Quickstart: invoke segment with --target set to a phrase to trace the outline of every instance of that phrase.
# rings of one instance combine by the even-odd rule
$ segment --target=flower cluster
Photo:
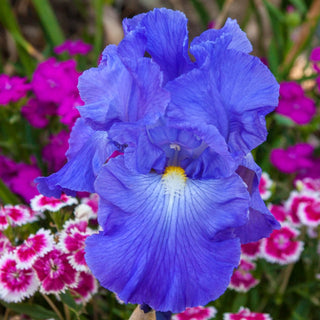
[[[277,106],[279,86],[266,66],[257,58],[249,54],[252,48],[245,34],[234,20],[229,19],[221,30],[209,29],[193,40],[189,49],[186,17],[180,12],[164,9],[157,9],[123,21],[125,36],[118,46],[110,45],[104,51],[98,67],[87,70],[79,78],[79,92],[85,105],[78,107],[81,116],[76,122],[71,133],[66,165],[50,176],[37,178],[38,190],[45,195],[59,197],[62,191],[72,196],[78,191],[97,192],[100,198],[98,216],[101,232],[87,237],[85,258],[91,270],[103,286],[117,293],[124,302],[146,304],[159,311],[181,312],[187,308],[205,304],[219,297],[227,289],[233,271],[239,264],[242,244],[256,241],[271,234],[279,225],[262,200],[259,190],[261,170],[254,161],[250,151],[266,139],[265,116]],[[64,94],[61,90],[55,97],[57,99]],[[189,50],[194,59],[190,60]],[[73,236],[81,238],[81,233]]]
[[[62,229],[58,232],[42,228],[34,234],[30,234],[21,242],[16,239],[10,240],[8,227],[14,228],[34,222],[43,217],[42,212],[46,211],[54,212],[63,207],[77,204],[77,199],[63,195],[60,199],[48,198],[40,195],[31,200],[31,207],[24,205],[7,205],[2,208],[0,214],[0,251],[1,255],[0,262],[0,298],[7,302],[18,302],[35,294],[38,290],[43,294],[47,295],[53,293],[58,295],[68,289],[75,301],[82,304],[88,301],[97,290],[97,284],[84,259],[84,240],[95,231],[88,226],[88,219],[67,220]],[[93,201],[88,198],[83,201]]]

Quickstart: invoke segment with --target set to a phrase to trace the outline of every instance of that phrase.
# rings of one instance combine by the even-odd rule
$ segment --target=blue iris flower
[[[238,265],[240,257],[240,245],[266,237],[279,225],[267,209],[260,196],[258,188],[261,172],[249,152],[266,139],[265,116],[277,106],[279,86],[269,70],[259,59],[249,54],[252,48],[245,34],[234,20],[229,19],[221,30],[207,30],[188,45],[187,20],[183,13],[166,9],[156,9],[123,22],[125,37],[118,46],[110,45],[104,50],[99,66],[85,71],[79,81],[79,90],[85,105],[78,108],[81,115],[73,128],[69,143],[68,162],[61,170],[50,176],[37,179],[39,191],[48,196],[59,196],[62,191],[71,194],[77,191],[97,192],[100,197],[98,218],[102,231],[89,237],[86,242],[86,260],[93,273],[104,287],[115,292],[126,302],[146,304],[159,311],[181,312],[187,307],[204,305],[220,296],[227,288],[233,271]],[[111,157],[116,150],[119,156]]]

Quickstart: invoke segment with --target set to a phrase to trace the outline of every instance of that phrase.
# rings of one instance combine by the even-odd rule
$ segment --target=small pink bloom
[[[37,194],[38,194],[38,191],[34,182],[34,179],[41,175],[41,172],[39,168],[34,165],[24,164],[26,163],[20,163],[17,167],[18,170],[16,176],[11,179],[10,184],[12,191],[13,191],[22,197],[28,202]]]
[[[301,225],[301,221],[299,216],[298,213],[300,206],[305,204],[312,203],[314,200],[314,195],[309,193],[299,193],[296,191],[292,191],[288,199],[285,204],[285,206],[289,213],[289,217],[291,221],[294,226],[299,226]]]
[[[59,132],[59,133],[55,135],[51,135],[49,139],[50,140],[49,144],[44,147],[42,151],[42,156],[45,161],[48,165],[49,172],[55,172],[62,168],[67,161],[65,154],[69,147],[68,140],[70,135],[71,134],[64,130]]]
[[[319,61],[320,63],[320,47],[317,47],[312,50],[310,55],[310,59],[313,63],[313,68],[316,70],[314,71],[320,72]]]
[[[55,212],[66,206],[70,206],[78,203],[78,199],[68,196],[64,194],[61,195],[60,199],[57,199],[53,197],[47,197],[40,194],[33,198],[30,202],[31,208],[34,210],[40,211],[42,212],[46,210],[53,212]]]
[[[84,104],[79,95],[80,94],[76,94],[74,95],[70,95],[65,98],[61,103],[58,108],[58,114],[61,118],[60,119],[61,123],[62,123],[66,125],[70,128],[73,126],[76,120],[80,115],[78,110],[77,108],[78,106],[82,106]]]
[[[282,149],[273,149],[270,156],[270,160],[273,165],[280,171],[286,173],[294,173],[300,170],[307,168],[312,167],[313,163],[313,158],[312,158],[314,147],[306,143],[301,143],[290,147],[286,150]]]
[[[54,58],[49,58],[49,59],[39,64],[33,75],[32,84],[34,92],[38,100],[49,103],[51,102],[59,104],[64,100],[66,96],[76,94],[77,92],[77,85],[79,74],[76,70],[76,62],[73,60],[68,60],[63,62],[59,62]]]
[[[5,253],[14,252],[15,248],[15,247],[12,246],[10,241],[4,234],[0,232],[0,252],[1,256]]]
[[[252,312],[247,308],[245,308],[241,307],[238,313],[225,313],[223,316],[223,320],[272,320],[272,319],[269,314],[258,313]]]
[[[83,220],[67,220],[64,225],[63,228],[63,232],[68,233],[66,234],[71,234],[73,229],[75,229],[81,232],[85,232],[84,233],[87,231],[88,223],[87,221]]]
[[[269,238],[263,239],[261,247],[262,256],[268,261],[273,263],[286,264],[292,263],[298,260],[303,249],[303,242],[295,240],[299,233],[296,229],[288,225],[283,225],[281,229],[273,231]]]
[[[72,56],[77,54],[84,55],[91,51],[92,47],[91,45],[86,43],[79,39],[80,40],[71,41],[73,40],[67,40],[63,43],[61,45],[57,46],[53,49],[56,54],[60,54],[66,51]]]
[[[6,228],[10,225],[9,224],[5,210],[2,208],[0,208],[0,231],[3,230],[8,229]]]
[[[41,283],[40,291],[45,294],[63,292],[67,287],[71,287],[76,286],[76,271],[73,269],[68,260],[68,255],[64,253],[58,249],[53,249],[42,257],[37,258],[33,266],[36,272]]]
[[[83,304],[89,301],[93,295],[97,292],[98,288],[98,285],[96,280],[91,273],[90,273],[82,271],[78,273],[78,279],[77,284],[76,286],[70,289],[70,291],[77,304]]]
[[[81,204],[75,208],[74,213],[78,220],[79,219],[91,219],[91,218],[95,219],[97,218],[98,206],[98,195],[94,193],[87,197],[81,199]]]
[[[303,190],[301,191],[310,191],[319,192],[320,194],[320,179],[315,179],[307,177],[301,180],[296,181],[296,185],[298,186],[299,184],[299,188]]]
[[[271,195],[271,191],[270,190],[273,183],[268,174],[264,172],[263,171],[259,184],[259,191],[262,199],[265,200],[269,199]]]
[[[177,314],[172,317],[173,320],[205,320],[213,318],[216,314],[217,312],[215,308],[213,307],[205,307],[199,306],[197,307],[187,308],[184,312]]]
[[[311,227],[316,227],[320,225],[320,200],[319,196],[318,198],[315,197],[312,201],[305,203],[301,204],[298,209],[298,215],[302,224]]]
[[[22,301],[24,298],[32,296],[37,290],[39,285],[39,281],[35,273],[32,269],[21,269],[17,263],[15,255],[12,253],[6,253],[1,256],[0,262],[0,298],[7,302],[12,302],[16,303]]]
[[[6,205],[1,209],[4,213],[9,219],[11,224],[20,226],[28,222],[29,222],[30,213],[28,207],[24,205]]]
[[[270,211],[276,219],[277,221],[281,222],[285,222],[287,219],[289,215],[289,213],[283,205],[278,205],[272,204],[268,207]]]
[[[30,84],[26,84],[27,78],[22,78],[15,76],[11,77],[11,79],[8,75],[4,74],[0,74],[0,105],[5,105],[9,103],[10,102],[15,102],[17,101],[26,95],[27,91],[31,89],[31,88]]]
[[[21,245],[16,248],[16,253],[19,264],[19,267],[23,269],[27,268],[31,268],[33,264],[37,257],[41,257],[51,250],[52,250],[54,242],[53,237],[48,230],[41,229],[34,235],[30,235]]]
[[[254,279],[253,275],[249,272],[255,269],[255,264],[253,263],[242,259],[239,266],[234,272],[231,278],[231,280],[229,286],[230,288],[235,290],[239,292],[246,292],[248,291],[259,283],[259,282],[255,277]]]
[[[256,242],[253,242],[241,245],[241,252],[244,257],[250,260],[254,260],[259,257],[261,252],[260,251],[261,242],[260,240]]]
[[[85,253],[84,249],[85,247],[85,239],[93,232],[80,232],[78,229],[74,228],[67,232],[62,232],[59,239],[59,246],[64,253],[69,253],[68,260],[75,270],[80,271],[86,271],[89,270],[84,257]]]

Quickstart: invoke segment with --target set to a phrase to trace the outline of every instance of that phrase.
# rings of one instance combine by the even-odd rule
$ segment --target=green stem
[[[57,315],[58,316],[60,320],[64,320],[64,319],[61,313],[52,301],[47,295],[43,294],[42,295],[47,302]]]

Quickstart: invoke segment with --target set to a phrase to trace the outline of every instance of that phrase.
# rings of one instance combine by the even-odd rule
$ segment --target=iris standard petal
[[[207,42],[208,57],[201,67],[181,76],[177,79],[165,85],[172,95],[172,99],[167,109],[167,116],[182,126],[203,126],[204,121],[208,124],[214,125],[225,138],[232,153],[235,158],[240,158],[244,156],[259,144],[265,140],[267,134],[264,117],[276,107],[278,102],[278,91],[279,87],[274,77],[260,59],[238,51]]]
[[[280,224],[269,211],[261,197],[259,190],[259,183],[261,176],[261,168],[255,163],[251,154],[248,154],[244,159],[236,171],[246,184],[250,197],[250,203],[248,223],[235,229],[235,233],[240,239],[242,243],[248,243],[257,241],[262,238],[270,235],[274,229],[280,229]]]
[[[192,41],[190,46],[191,48],[196,45],[200,45],[204,42],[209,41],[215,42],[218,38],[225,37],[229,34],[231,37],[230,41],[227,47],[229,49],[234,49],[238,51],[241,51],[245,53],[250,53],[252,50],[252,46],[249,40],[246,35],[246,33],[241,30],[236,20],[228,18],[225,24],[222,28],[217,30],[215,29],[209,29],[205,31],[199,36]]]
[[[145,175],[135,174],[126,169],[121,156],[111,160],[103,168],[95,184],[96,190],[100,197],[99,223],[102,224],[103,232],[89,237],[86,242],[86,260],[90,268],[103,286],[117,293],[123,301],[135,303],[146,303],[156,310],[178,312],[192,306],[203,305],[221,295],[228,285],[233,270],[239,262],[239,241],[231,235],[229,239],[214,241],[214,237],[227,228],[245,224],[247,217],[248,194],[242,180],[235,175],[222,180],[197,180],[187,179],[182,187],[172,185],[161,175],[150,173]],[[174,190],[175,186],[180,190]]]
[[[68,158],[68,162],[57,172],[47,177],[40,177],[35,180],[38,185],[38,191],[46,196],[60,197],[62,191],[63,192],[73,195],[76,191],[81,191],[94,192],[94,188],[93,184],[98,172],[104,163],[116,148],[112,142],[108,138],[108,133],[101,131],[95,131],[89,126],[85,122],[82,118],[79,118],[73,128],[69,141],[69,149],[66,154]]]
[[[150,54],[152,58],[160,67],[164,74],[164,81],[166,82],[175,78],[176,77],[192,68],[192,63],[189,58],[188,53],[188,39],[187,20],[184,13],[164,8],[159,8],[147,13],[140,17],[140,15],[134,18],[131,23],[130,19],[125,20],[125,26],[126,34],[125,39],[130,32],[144,34],[146,39],[146,45],[145,50]],[[141,51],[141,46],[137,50]]]
[[[135,62],[135,69],[128,69],[122,62],[113,49],[106,53],[106,62],[104,67],[92,68],[84,72],[79,78],[79,88],[80,94],[86,105],[77,108],[82,117],[90,121],[89,123],[96,129],[107,130],[116,122],[138,122],[142,124],[153,122],[163,114],[169,100],[169,94],[166,90],[162,88],[162,75],[158,66],[154,62],[149,59],[141,59]],[[109,59],[112,59],[110,64]]]

